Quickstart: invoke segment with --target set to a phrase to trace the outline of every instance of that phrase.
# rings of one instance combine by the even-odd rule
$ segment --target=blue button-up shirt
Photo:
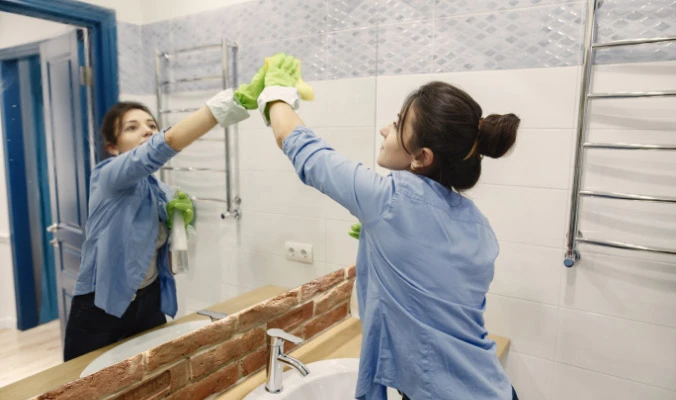
[[[83,245],[81,264],[73,294],[78,295],[95,292],[95,305],[113,316],[121,317],[128,307],[145,276],[154,252],[160,223],[166,223],[167,215],[165,204],[173,195],[170,188],[155,179],[152,174],[178,153],[166,143],[163,132],[153,135],[141,146],[115,157],[102,161],[92,171],[90,183],[89,216],[86,225],[86,239]],[[157,264],[161,288],[161,311],[174,318],[177,311],[177,302],[175,281],[169,267],[168,243],[158,250]]]
[[[362,222],[357,265],[359,311],[364,325],[356,399],[386,400],[386,387],[396,388],[415,400],[512,399],[511,385],[497,358],[495,342],[488,338],[483,319],[487,292],[494,273],[494,262],[498,254],[498,242],[487,220],[470,200],[430,179],[405,171],[394,172],[384,177],[336,152],[309,129],[299,127],[284,140],[283,148],[303,182],[318,189],[345,207]]]

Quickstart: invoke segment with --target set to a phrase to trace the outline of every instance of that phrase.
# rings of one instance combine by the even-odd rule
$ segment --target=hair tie
[[[470,151],[463,159],[462,161],[465,161],[469,159],[473,156],[474,156],[476,151],[477,151],[479,143],[479,139],[481,132],[481,126],[484,120],[484,118],[480,118],[479,120],[478,127],[478,132],[477,137],[474,142]]]

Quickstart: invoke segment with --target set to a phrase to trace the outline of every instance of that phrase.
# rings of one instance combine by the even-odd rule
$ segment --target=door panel
[[[88,111],[82,107],[79,50],[83,43],[78,38],[77,30],[45,42],[41,46],[41,56],[45,113],[45,124],[50,182],[50,191],[52,223],[49,229],[53,234],[59,305],[59,314],[63,336],[68,315],[76,277],[80,266],[81,250],[85,235],[85,226],[87,215],[87,205],[85,155],[86,128],[83,124],[83,114]]]

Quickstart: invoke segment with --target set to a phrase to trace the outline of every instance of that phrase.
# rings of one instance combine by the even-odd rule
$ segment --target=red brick
[[[323,292],[327,290],[341,282],[345,279],[345,272],[343,268],[334,272],[321,277],[304,285],[300,287],[301,293],[301,301],[304,301],[314,296],[315,294]]]
[[[170,400],[203,399],[215,393],[218,393],[226,390],[233,386],[240,378],[239,362],[235,362],[228,365],[209,375],[198,381],[194,381],[192,384],[173,394],[166,398]]]
[[[237,319],[235,315],[230,317],[216,321],[204,327],[149,350],[147,353],[147,367],[150,372],[161,367],[175,362],[190,355],[202,347],[215,344],[230,338],[233,334]]]
[[[269,300],[260,303],[248,309],[243,311],[237,315],[239,320],[238,328],[238,332],[243,332],[248,330],[257,325],[265,324],[271,319],[283,314],[289,310],[294,306],[298,304],[298,291],[292,290]]]
[[[346,273],[347,279],[351,279],[356,277],[356,266],[351,266],[347,268],[346,269]]]
[[[170,388],[172,393],[184,387],[189,383],[190,375],[190,364],[188,359],[186,359],[175,365],[169,369],[171,376],[171,381]]]
[[[265,330],[261,328],[257,328],[238,337],[233,338],[213,348],[190,357],[191,371],[191,376],[193,380],[211,372],[216,369],[222,366],[241,359],[245,354],[249,353],[265,344]]]
[[[234,314],[223,319],[215,321],[196,331],[190,333],[189,336],[191,340],[195,340],[201,347],[215,344],[228,339],[233,335],[237,322],[237,318]]]
[[[143,354],[139,354],[135,356],[83,378],[78,379],[49,392],[40,395],[37,399],[64,399],[68,400],[83,399],[92,399],[104,397],[118,392],[136,383],[141,381],[144,373],[143,362]]]
[[[269,321],[267,325],[268,329],[277,328],[285,330],[294,328],[312,318],[314,309],[314,302],[309,302],[294,309],[279,317]]]
[[[151,378],[144,381],[139,385],[121,394],[115,396],[116,399],[125,400],[142,400],[152,398],[157,398],[165,395],[170,391],[171,379],[171,372],[167,370],[154,377]]]
[[[266,366],[268,360],[269,354],[268,347],[264,345],[264,347],[250,354],[243,358],[241,362],[242,370],[242,377],[245,377],[253,373]]]
[[[340,284],[324,295],[318,300],[316,300],[316,309],[315,314],[320,315],[331,309],[340,303],[350,298],[355,280],[350,280]]]
[[[347,317],[348,313],[348,303],[346,302],[327,313],[315,318],[306,324],[305,329],[305,338],[310,339],[331,326]]]

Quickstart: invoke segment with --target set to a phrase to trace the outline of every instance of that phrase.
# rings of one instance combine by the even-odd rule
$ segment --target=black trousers
[[[513,386],[512,389],[512,400],[519,400],[514,388]],[[409,397],[404,394],[402,394],[402,400],[411,400]],[[401,392],[400,393],[401,395]]]
[[[94,305],[94,293],[75,296],[73,298],[65,335],[64,356],[64,362],[152,328],[166,323],[166,318],[160,307],[160,282],[157,278],[153,283],[137,292],[136,297],[129,306],[121,318],[116,317],[107,313]]]

